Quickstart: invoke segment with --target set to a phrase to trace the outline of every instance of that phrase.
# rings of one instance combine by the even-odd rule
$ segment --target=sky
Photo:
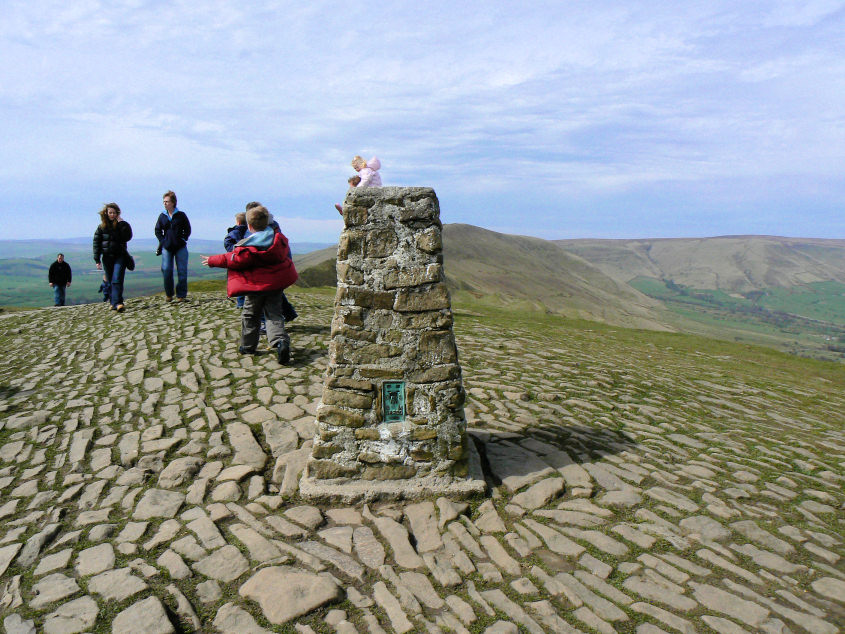
[[[845,0],[542,1],[310,2],[239,1],[0,0],[0,220],[5,238],[65,238],[92,235],[103,203],[117,201],[138,237],[151,237],[164,191],[174,189],[199,238],[221,239],[247,201],[260,200],[273,212],[292,242],[336,242],[343,225],[333,205],[344,198],[353,155],[380,157],[384,185],[434,187],[444,223],[467,223],[496,231],[548,239],[690,237],[755,234],[843,239],[845,230]]]

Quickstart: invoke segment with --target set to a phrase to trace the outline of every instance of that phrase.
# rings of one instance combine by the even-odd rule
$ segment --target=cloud
[[[332,204],[342,198],[352,154],[380,155],[386,184],[434,185],[449,213],[475,224],[508,226],[526,199],[542,211],[523,232],[576,231],[595,208],[636,215],[635,227],[699,227],[693,197],[715,192],[722,206],[731,200],[733,179],[741,179],[742,199],[748,209],[777,208],[781,226],[802,227],[807,203],[828,209],[844,202],[845,120],[840,104],[845,90],[845,46],[840,35],[845,24],[841,2],[779,2],[762,5],[713,2],[656,5],[642,2],[578,3],[431,2],[424,5],[402,1],[374,7],[334,2],[211,2],[202,12],[186,1],[87,2],[8,2],[0,28],[0,119],[0,221],[13,218],[23,203],[63,209],[54,230],[87,232],[91,208],[113,198],[154,211],[165,188],[186,192],[196,213],[207,214],[209,238],[245,199],[260,197],[301,208],[302,230],[324,234],[337,229]],[[787,178],[807,189],[790,194],[795,209],[784,208],[771,193],[771,183]],[[713,233],[722,233],[740,217],[734,212],[706,214]]]

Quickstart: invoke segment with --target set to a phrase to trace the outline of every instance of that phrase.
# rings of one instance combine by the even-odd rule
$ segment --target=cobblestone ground
[[[340,632],[477,631],[496,632],[837,632],[845,629],[845,567],[843,563],[845,448],[843,384],[810,377],[796,384],[762,366],[744,378],[721,356],[702,350],[690,355],[652,346],[608,342],[608,334],[580,330],[577,337],[532,334],[459,315],[456,330],[468,396],[467,417],[491,484],[490,496],[467,503],[447,499],[350,507],[316,507],[298,499],[297,481],[309,450],[325,365],[331,297],[304,293],[294,297],[301,316],[292,326],[293,366],[281,369],[272,357],[237,355],[238,316],[231,303],[215,295],[197,295],[184,305],[167,305],[159,298],[132,300],[121,316],[96,305],[13,314],[0,320],[0,397],[0,617],[7,632],[335,631]]]

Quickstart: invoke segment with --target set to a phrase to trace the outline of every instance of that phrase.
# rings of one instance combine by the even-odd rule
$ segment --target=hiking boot
[[[239,346],[238,350],[239,354],[246,355],[254,355],[258,354],[255,348],[247,348],[243,346]]]
[[[168,303],[173,301],[173,296],[166,296],[165,301],[168,302]]]
[[[125,308],[125,305],[121,303],[116,305],[115,310],[118,312],[124,312]]]
[[[288,342],[282,341],[277,344],[277,356],[278,362],[282,365],[289,365],[290,361],[290,347]]]

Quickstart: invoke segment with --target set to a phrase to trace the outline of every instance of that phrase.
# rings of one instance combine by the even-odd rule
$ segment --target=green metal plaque
[[[385,381],[382,387],[383,418],[384,422],[405,421],[405,385],[404,381]]]

